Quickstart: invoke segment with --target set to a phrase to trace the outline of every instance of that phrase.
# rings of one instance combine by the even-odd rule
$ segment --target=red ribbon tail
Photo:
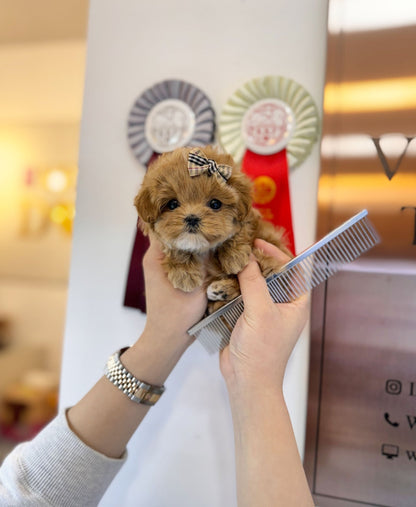
[[[272,223],[285,229],[285,238],[289,249],[295,256],[295,244],[292,219],[290,195],[289,182],[289,173],[286,152],[285,148],[279,152],[271,155],[263,155],[257,154],[249,150],[246,151],[242,163],[243,171],[253,180],[254,186],[254,199],[253,206],[259,210],[264,218]]]

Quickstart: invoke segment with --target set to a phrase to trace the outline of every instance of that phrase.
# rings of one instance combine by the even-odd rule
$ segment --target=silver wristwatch
[[[122,364],[119,357],[130,347],[125,347],[114,353],[108,360],[104,370],[105,375],[109,380],[132,400],[137,403],[152,406],[157,402],[165,390],[165,386],[155,386],[142,381],[134,377]]]

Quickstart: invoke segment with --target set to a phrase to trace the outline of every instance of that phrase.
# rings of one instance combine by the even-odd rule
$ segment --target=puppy
[[[148,169],[135,202],[143,234],[153,234],[161,243],[165,256],[163,264],[169,279],[174,287],[188,292],[203,285],[207,290],[209,314],[240,293],[236,275],[247,265],[251,253],[255,254],[265,278],[281,267],[274,258],[267,256],[253,246],[254,238],[261,238],[275,245],[290,255],[283,240],[283,231],[274,228],[272,224],[263,220],[259,212],[252,207],[252,181],[235,165],[231,156],[220,152],[210,146],[202,148],[180,148],[172,152],[161,155]]]

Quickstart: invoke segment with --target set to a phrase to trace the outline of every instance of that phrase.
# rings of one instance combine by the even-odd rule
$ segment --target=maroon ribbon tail
[[[145,313],[146,309],[145,290],[144,275],[142,267],[142,262],[144,255],[150,245],[148,237],[144,236],[140,229],[137,229],[132,252],[131,257],[125,292],[124,306],[138,309]]]
[[[124,302],[124,306],[138,309],[145,313],[146,311],[145,288],[143,268],[142,263],[144,255],[150,244],[149,239],[143,234],[141,230],[137,227],[136,233],[131,256],[125,292]],[[147,168],[154,160],[158,159],[159,153],[153,153],[147,164]]]

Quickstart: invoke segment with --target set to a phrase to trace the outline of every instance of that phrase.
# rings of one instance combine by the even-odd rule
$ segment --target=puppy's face
[[[251,181],[236,168],[230,156],[219,153],[210,147],[203,147],[206,157],[214,160],[219,164],[226,164],[234,167],[230,179],[226,182],[214,175],[203,174],[191,177],[188,170],[188,160],[189,148],[182,148],[161,156],[149,168],[143,181],[142,188],[134,201],[141,219],[145,224],[145,229],[153,231],[160,240],[170,249],[175,249],[197,253],[203,253],[218,246],[238,232],[244,219],[251,208]]]

